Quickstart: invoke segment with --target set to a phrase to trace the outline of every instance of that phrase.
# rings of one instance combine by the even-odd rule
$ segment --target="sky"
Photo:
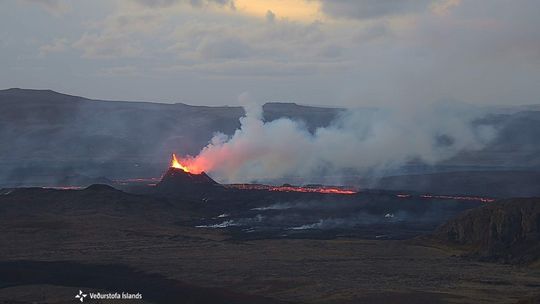
[[[168,103],[181,102],[197,105],[236,105],[241,94],[248,92],[259,100],[345,107],[418,104],[451,100],[478,105],[519,105],[540,103],[540,1],[532,0],[184,0],[0,0],[0,89],[13,87],[48,89],[98,99],[151,101]]]

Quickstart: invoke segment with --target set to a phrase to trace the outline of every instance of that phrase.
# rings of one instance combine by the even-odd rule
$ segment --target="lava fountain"
[[[186,172],[194,174],[199,174],[203,173],[209,169],[208,163],[205,158],[201,157],[196,158],[190,157],[180,158],[175,154],[173,152],[170,164],[170,168],[180,169]]]
[[[160,188],[171,191],[179,192],[207,189],[207,187],[214,187],[220,184],[216,182],[204,172],[185,164],[174,154],[172,154],[170,165],[166,173],[162,176],[161,181],[156,185]]]
[[[192,170],[186,166],[181,163],[178,159],[176,155],[173,152],[170,165],[171,168],[180,169],[184,171],[184,172],[191,173]]]

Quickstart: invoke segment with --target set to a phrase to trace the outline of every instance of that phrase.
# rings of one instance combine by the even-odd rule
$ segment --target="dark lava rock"
[[[515,304],[540,304],[540,295],[538,295],[536,296],[531,297],[524,299],[520,300]]]
[[[160,191],[182,193],[197,192],[211,190],[222,187],[204,172],[197,174],[186,172],[184,170],[170,167],[164,175],[158,184],[157,187]]]
[[[84,189],[87,191],[94,191],[117,192],[121,192],[121,191],[111,186],[104,184],[94,184]]]
[[[466,211],[458,217],[440,226],[434,233],[435,238],[452,245],[461,245],[468,248],[471,255],[487,260],[511,263],[530,263],[540,258],[540,198],[518,198],[489,203],[484,206]]]

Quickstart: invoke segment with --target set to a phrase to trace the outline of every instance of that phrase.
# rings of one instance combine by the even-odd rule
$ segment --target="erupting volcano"
[[[199,172],[195,169],[185,165],[180,162],[175,154],[172,154],[170,166],[157,185],[162,190],[178,192],[196,191],[205,190],[209,187],[219,186],[220,185],[204,172]]]
[[[186,172],[194,174],[200,174],[204,172],[209,167],[205,166],[205,162],[204,158],[194,158],[190,157],[186,158],[178,158],[173,152],[171,160],[170,167],[178,169],[181,169]]]
[[[173,153],[172,155],[171,162],[170,166],[171,168],[180,169],[188,173],[192,171],[186,166],[181,164],[176,155],[176,154]]]

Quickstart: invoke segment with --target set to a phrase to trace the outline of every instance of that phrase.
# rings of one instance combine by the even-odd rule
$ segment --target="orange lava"
[[[172,156],[170,167],[183,170],[184,171],[188,173],[192,171],[186,166],[181,164],[176,155],[176,154],[173,153]]]
[[[195,174],[200,174],[205,171],[195,164],[192,158],[187,158],[183,159],[179,158],[173,152],[170,165],[171,168],[181,169],[185,172]]]
[[[244,190],[262,190],[280,192],[290,192],[313,193],[331,194],[350,195],[357,194],[358,192],[353,190],[334,187],[323,186],[319,187],[312,187],[288,186],[275,186],[256,184],[231,184],[226,187]]]

